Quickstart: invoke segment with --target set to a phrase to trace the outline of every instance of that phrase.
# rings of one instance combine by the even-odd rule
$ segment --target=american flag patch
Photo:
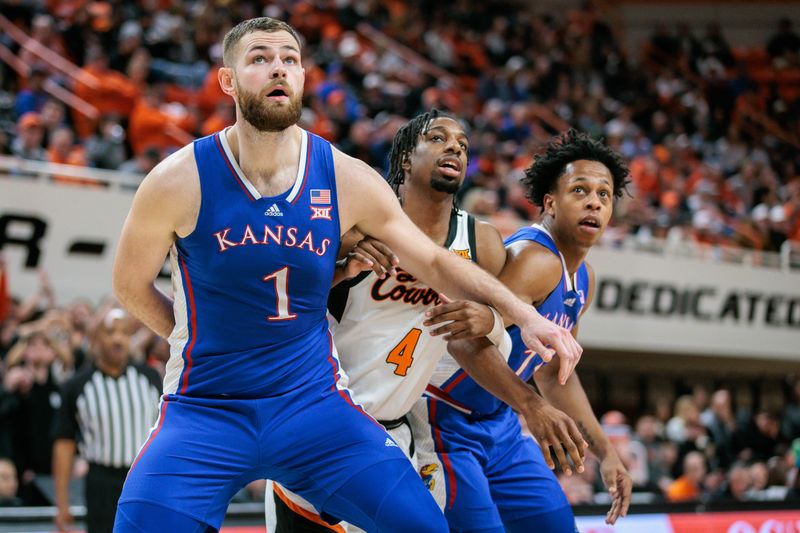
[[[330,190],[328,189],[310,189],[310,204],[331,204]]]

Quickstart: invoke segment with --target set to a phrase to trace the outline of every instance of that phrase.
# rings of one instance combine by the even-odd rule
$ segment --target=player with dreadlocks
[[[417,445],[418,462],[432,472],[433,482],[447,484],[445,513],[451,532],[505,532],[574,533],[576,524],[568,503],[551,469],[555,467],[547,452],[554,443],[550,438],[537,438],[542,450],[522,434],[518,417],[511,408],[481,388],[472,378],[459,369],[445,379],[430,385],[426,397],[413,406],[410,419]],[[533,304],[542,315],[578,334],[578,319],[588,307],[595,291],[595,275],[585,260],[588,251],[600,238],[612,215],[614,199],[622,195],[627,182],[628,170],[622,159],[607,146],[573,130],[555,139],[527,170],[522,181],[529,199],[543,210],[542,223],[520,229],[505,241],[508,257],[499,278],[522,299]],[[611,524],[627,513],[632,485],[631,478],[595,417],[576,373],[563,374],[564,362],[555,356],[548,364],[521,344],[517,327],[507,328],[514,342],[508,365],[525,381],[533,376],[545,400],[575,420],[592,452],[600,459],[601,476],[613,499],[606,521]],[[475,353],[487,344],[482,340],[452,341],[447,348],[451,354]],[[453,319],[444,305],[432,310],[431,323]],[[559,456],[559,462],[567,475],[571,475],[571,466]]]
[[[501,353],[509,354],[510,338],[505,331],[502,318],[488,307],[466,301],[450,302],[450,314],[459,319],[454,326],[446,325],[429,332],[425,330],[426,313],[438,300],[449,301],[399,267],[391,254],[380,242],[364,238],[348,256],[345,277],[355,276],[333,288],[328,303],[330,327],[343,369],[349,377],[349,387],[355,401],[385,426],[394,440],[415,464],[415,445],[406,415],[434,374],[449,375],[454,368],[437,368],[437,363],[445,352],[447,339],[480,336],[492,347],[480,358],[460,354],[457,359],[474,377],[523,414],[530,425],[542,434],[558,434],[554,439],[571,446],[576,463],[581,461],[582,442],[578,429],[567,416],[552,408],[541,409],[544,401],[512,372]],[[464,179],[468,157],[468,141],[464,128],[457,119],[435,110],[416,117],[397,132],[391,150],[388,180],[400,197],[404,210],[411,220],[434,241],[496,275],[502,269],[506,254],[499,233],[489,224],[478,222],[465,212],[453,207],[453,197]],[[276,485],[273,494],[267,494],[267,530],[283,532],[342,531],[345,525],[328,526],[308,503]],[[344,237],[359,240],[362,235]]]

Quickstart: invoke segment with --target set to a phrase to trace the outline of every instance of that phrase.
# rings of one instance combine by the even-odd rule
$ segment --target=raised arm
[[[404,268],[440,292],[491,305],[520,326],[524,342],[548,361],[555,352],[573,355],[581,351],[580,346],[566,331],[540,316],[533,307],[524,303],[495,278],[480,268],[435,244],[409,220],[402,210],[389,186],[367,164],[334,150],[334,161],[337,178],[340,219],[343,233],[353,227],[386,243],[398,257]]]
[[[177,235],[186,236],[194,229],[200,204],[199,181],[191,145],[176,153],[160,164],[145,178],[136,194],[130,211],[124,224],[116,254],[113,272],[113,285],[116,296],[129,312],[162,337],[168,337],[175,325],[171,299],[155,287],[154,283],[163,265],[165,258]]]

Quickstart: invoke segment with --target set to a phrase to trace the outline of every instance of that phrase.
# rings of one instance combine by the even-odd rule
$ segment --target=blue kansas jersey
[[[195,230],[185,238],[178,239],[171,252],[176,324],[170,338],[171,352],[163,391],[190,396],[261,397],[278,395],[311,380],[331,378],[335,370],[323,354],[330,353],[326,316],[326,305],[339,244],[340,232],[332,154],[329,143],[303,130],[298,171],[293,188],[275,197],[262,197],[243,174],[231,152],[224,131],[195,141],[194,152],[199,172],[202,201]]]
[[[546,318],[569,330],[576,325],[588,293],[589,281],[586,265],[582,262],[572,280],[567,272],[566,265],[551,236],[542,226],[536,225],[520,229],[505,241],[506,246],[522,240],[532,241],[545,247],[561,259],[563,270],[559,284],[542,303],[536,306],[539,313]],[[428,394],[460,407],[462,411],[486,415],[494,413],[504,404],[485,390],[462,370],[458,370],[438,388],[428,386]],[[513,342],[513,346],[508,362],[511,367],[524,381],[528,381],[536,369],[543,364],[541,357],[528,349],[522,341],[520,331],[516,325],[512,325],[507,330]],[[531,272],[530,276],[535,276],[537,272]]]

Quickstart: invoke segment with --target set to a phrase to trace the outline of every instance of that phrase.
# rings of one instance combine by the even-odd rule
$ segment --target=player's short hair
[[[607,167],[613,177],[613,193],[616,198],[621,197],[629,181],[629,170],[623,158],[602,142],[593,139],[587,134],[572,129],[556,137],[549,143],[545,152],[535,156],[534,161],[526,170],[524,176],[520,181],[526,190],[526,195],[535,206],[544,207],[544,196],[552,192],[556,189],[559,177],[563,175],[567,165],[575,161],[582,160],[596,161]]]
[[[223,40],[223,62],[226,67],[231,67],[235,63],[233,56],[234,50],[239,41],[246,35],[254,32],[261,31],[269,33],[281,31],[285,31],[291,35],[297,42],[299,47],[301,42],[299,35],[294,28],[285,22],[268,17],[259,17],[246,20],[241,22],[227,32]]]
[[[415,148],[419,140],[419,136],[427,133],[430,123],[437,118],[445,117],[455,120],[459,120],[446,112],[434,108],[429,111],[416,116],[398,130],[393,139],[389,155],[389,168],[386,179],[395,192],[399,196],[399,187],[404,183],[405,173],[402,164],[406,158]]]

